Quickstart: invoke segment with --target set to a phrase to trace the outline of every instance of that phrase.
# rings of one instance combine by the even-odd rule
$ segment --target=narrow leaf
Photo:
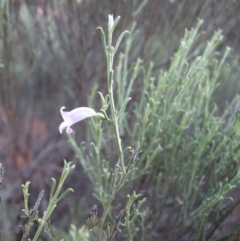
[[[126,30],[126,31],[123,32],[119,37],[115,46],[114,55],[116,53],[119,46],[122,40],[125,35],[130,33],[130,32]]]
[[[73,189],[69,188],[65,191],[63,191],[65,192],[61,194],[59,198],[58,196],[57,203],[61,200],[67,195],[71,192],[74,192]]]
[[[56,180],[53,178],[51,178],[52,182],[50,193],[50,200],[53,195],[56,187]]]
[[[106,40],[104,32],[102,28],[100,27],[99,27],[95,29],[100,30],[102,42],[104,49],[105,54],[107,55],[106,50],[106,45],[107,47],[106,43]]]
[[[132,98],[130,97],[128,97],[124,102],[119,111],[119,112],[118,116],[122,116],[121,115],[124,111],[126,106],[128,103]]]

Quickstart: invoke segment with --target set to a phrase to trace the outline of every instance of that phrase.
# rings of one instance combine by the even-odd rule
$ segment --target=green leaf
[[[126,30],[126,31],[123,32],[119,37],[116,43],[114,50],[114,55],[116,53],[120,44],[122,40],[125,35],[130,33],[130,32]]]

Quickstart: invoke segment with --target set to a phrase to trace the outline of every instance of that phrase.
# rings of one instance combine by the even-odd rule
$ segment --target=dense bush
[[[224,240],[231,236],[238,237],[238,226],[233,227],[222,234],[220,226],[240,201],[222,202],[228,195],[228,191],[238,184],[239,138],[238,114],[239,98],[235,95],[239,92],[238,73],[238,60],[232,52],[228,58],[229,50],[225,45],[220,31],[214,32],[219,25],[226,36],[236,36],[237,12],[239,4],[234,2],[194,1],[190,9],[187,1],[177,3],[165,2],[161,4],[144,1],[118,2],[105,1],[98,7],[94,1],[44,2],[10,2],[6,0],[1,3],[1,60],[2,64],[0,72],[1,153],[5,170],[5,182],[2,188],[4,200],[11,200],[12,210],[19,213],[22,207],[14,205],[22,199],[19,186],[27,180],[31,180],[35,197],[42,188],[48,189],[51,176],[60,176],[61,159],[73,160],[74,156],[68,148],[64,137],[60,139],[57,132],[60,107],[66,104],[67,108],[87,105],[97,110],[104,109],[111,118],[113,114],[108,111],[108,102],[100,104],[97,92],[101,91],[106,97],[108,88],[105,63],[99,37],[95,35],[95,28],[100,25],[106,26],[106,17],[108,13],[122,16],[113,39],[114,45],[121,30],[130,29],[130,35],[118,50],[119,57],[114,60],[114,88],[116,109],[120,110],[127,97],[133,97],[118,119],[119,131],[123,147],[132,146],[132,152],[140,154],[133,159],[135,167],[124,181],[124,188],[120,189],[106,215],[106,222],[110,222],[114,228],[115,218],[127,205],[130,213],[126,216],[121,233],[116,233],[115,239],[136,239],[195,240]],[[105,202],[111,191],[111,186],[108,178],[119,158],[116,150],[110,121],[100,124],[87,121],[87,128],[77,124],[76,131],[77,142],[70,136],[70,144],[75,150],[86,175],[81,174],[83,170],[74,171],[66,184],[75,190],[76,194],[69,199],[69,210],[59,210],[51,220],[66,227],[71,223],[71,237],[86,221],[86,214],[89,213],[94,203],[98,203],[98,219],[104,212]],[[10,225],[5,216],[10,216],[8,205],[2,204],[3,231]],[[197,16],[205,19],[204,34],[199,31],[201,21],[196,22]],[[179,47],[177,45],[185,27],[190,27],[197,24],[191,31],[186,31]],[[224,38],[238,50],[236,46],[238,38]],[[46,210],[48,199],[43,198],[41,209]],[[132,154],[124,151],[126,161],[131,160]],[[80,233],[88,238],[85,228],[81,228]],[[66,236],[57,228],[57,235],[62,238]],[[91,198],[92,189],[97,199]],[[85,140],[78,148],[80,140]],[[132,25],[133,19],[138,23]],[[34,203],[36,197],[29,201]],[[225,15],[219,15],[223,10]],[[78,132],[78,126],[82,127]]]

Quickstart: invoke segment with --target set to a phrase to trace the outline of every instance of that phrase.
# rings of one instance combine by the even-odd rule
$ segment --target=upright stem
[[[125,168],[123,154],[121,143],[121,138],[120,138],[118,122],[118,117],[117,112],[115,108],[115,104],[113,96],[113,64],[114,52],[114,48],[111,44],[112,37],[112,33],[110,30],[109,35],[110,35],[108,39],[109,41],[107,48],[107,67],[108,87],[108,91],[110,102],[111,109],[113,121],[113,128],[117,146],[118,153],[120,161],[120,165],[123,172],[125,173]]]
[[[112,35],[114,27],[108,26],[108,46],[104,45],[105,50],[107,59],[107,70],[108,92],[109,96],[111,111],[111,115],[113,122],[113,129],[116,142],[119,159],[118,163],[116,164],[120,164],[121,170],[124,174],[126,174],[126,170],[125,168],[123,154],[120,135],[119,132],[118,118],[118,114],[116,110],[115,105],[113,94],[113,62],[115,50],[113,46],[112,45]],[[101,226],[98,231],[97,240],[98,241],[102,238],[99,237],[101,236],[104,223],[109,211],[112,201],[114,198],[116,194],[116,190],[118,190],[118,187],[116,187],[116,183],[119,172],[119,167],[115,166],[115,168],[113,180],[113,185],[111,194],[105,205],[103,214],[101,222]],[[115,23],[112,24],[116,24],[116,21]]]
[[[69,173],[74,167],[75,166],[71,166],[71,163],[67,163],[65,162],[61,177],[59,181],[59,183],[52,197],[50,197],[49,205],[48,206],[46,211],[41,219],[39,219],[39,226],[36,232],[32,241],[37,241],[41,233],[45,223],[46,223],[56,207],[58,202],[61,198],[62,197],[66,195],[70,189],[67,190],[59,197],[60,192],[63,185]]]

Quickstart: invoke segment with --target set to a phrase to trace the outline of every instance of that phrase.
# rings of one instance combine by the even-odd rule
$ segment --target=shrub
[[[136,145],[139,141],[141,148],[141,153],[135,165],[139,168],[132,170],[125,185],[124,193],[140,193],[147,198],[146,204],[149,208],[146,222],[141,227],[141,240],[159,238],[167,240],[207,240],[222,239],[214,233],[239,202],[231,202],[224,205],[223,200],[230,198],[227,193],[239,184],[238,160],[239,156],[239,127],[238,113],[239,99],[237,95],[220,115],[217,107],[213,100],[213,94],[217,87],[220,74],[230,50],[228,47],[220,59],[215,50],[222,40],[221,32],[217,31],[207,43],[191,52],[193,46],[200,35],[199,31],[202,21],[199,20],[195,28],[186,32],[177,51],[172,59],[168,70],[160,70],[158,77],[152,74],[154,63],[150,64],[148,68],[144,67],[141,60],[137,60],[128,68],[128,56],[135,33],[133,27],[130,38],[126,40],[126,49],[125,53],[120,54],[114,77],[117,109],[122,110],[121,106],[125,106],[127,98],[133,97],[128,106],[127,111],[121,112],[118,121],[123,146]],[[106,212],[106,201],[111,195],[111,187],[109,179],[116,168],[120,168],[124,179],[124,172],[118,161],[114,147],[114,134],[108,131],[108,127],[100,127],[96,125],[87,125],[88,141],[81,143],[79,149],[73,138],[69,136],[71,145],[75,151],[85,171],[94,185],[96,197]],[[133,240],[136,224],[140,224],[146,212],[140,212],[136,207],[135,212],[140,213],[140,219],[134,219],[135,224],[128,230],[128,224],[124,224],[125,228],[122,232],[128,240]],[[233,227],[224,237],[237,236],[236,231],[238,227]],[[116,199],[116,206],[126,202],[122,193]],[[102,108],[107,112],[108,102],[102,95]],[[96,92],[95,88],[88,105],[94,106],[94,102],[92,97]],[[141,89],[133,87],[141,80]],[[135,236],[138,241],[140,236]],[[142,204],[141,199],[137,200]]]

